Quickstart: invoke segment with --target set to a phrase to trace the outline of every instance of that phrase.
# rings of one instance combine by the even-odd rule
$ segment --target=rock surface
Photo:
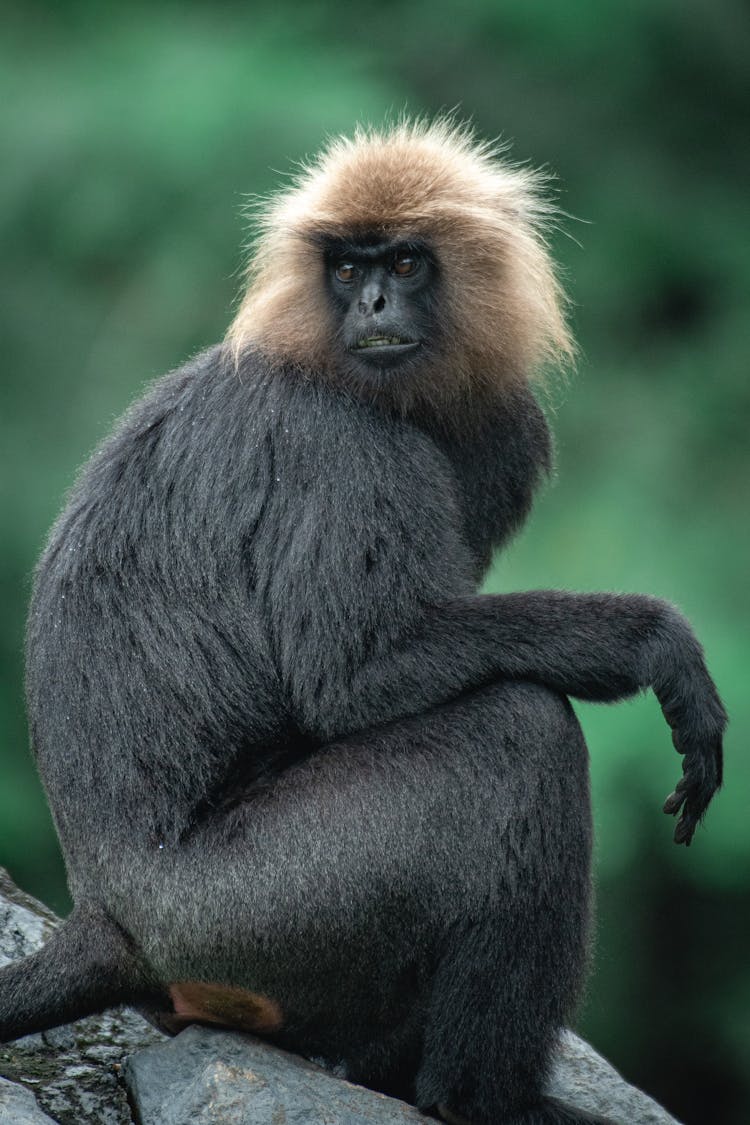
[[[115,1011],[0,1046],[0,1125],[189,1125],[407,1125],[428,1120],[410,1106],[351,1084],[317,1066],[246,1035],[195,1026],[168,1041],[134,1012]],[[563,1033],[547,1092],[570,1104],[608,1117],[616,1125],[678,1125],[675,1119],[642,1092],[627,1084],[614,1068],[572,1032]],[[38,902],[22,893],[0,868],[0,966],[38,949],[57,922],[56,917]]]
[[[30,1090],[19,1084],[0,1078],[0,1121],[15,1125],[54,1125],[54,1120],[42,1112]]]
[[[587,1043],[567,1029],[562,1035],[547,1090],[548,1094],[575,1107],[604,1115],[617,1125],[679,1125],[675,1118],[639,1089],[627,1083],[615,1068],[610,1064]]]
[[[244,1035],[194,1026],[185,1030],[175,1040],[137,1052],[126,1064],[126,1079],[134,1104],[138,1105],[141,1125],[248,1125],[312,1125],[316,1123],[358,1125],[424,1125],[427,1119],[412,1107],[347,1082],[309,1062]]]

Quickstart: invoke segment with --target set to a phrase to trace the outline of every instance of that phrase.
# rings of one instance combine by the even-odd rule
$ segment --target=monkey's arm
[[[674,815],[682,813],[675,830],[675,842],[689,844],[698,823],[722,779],[722,738],[727,714],[705,664],[701,647],[686,619],[667,603],[640,595],[570,594],[551,590],[519,594],[479,596],[457,599],[430,610],[424,640],[427,658],[453,652],[455,662],[468,657],[472,648],[478,665],[485,656],[495,675],[526,678],[547,684],[562,693],[583,699],[611,702],[652,687],[670,727],[675,748],[683,755],[683,776],[665,802],[664,811]]]
[[[587,700],[616,701],[651,686],[671,727],[675,748],[683,755],[683,776],[664,805],[665,813],[682,813],[675,832],[675,842],[688,844],[722,777],[722,736],[726,721],[724,708],[704,663],[702,650],[685,618],[666,602],[640,595],[572,594],[550,590],[517,594],[464,596],[427,607],[421,624],[402,644],[357,672],[351,685],[353,706],[359,720],[382,722],[410,711],[421,711],[498,677],[521,678],[545,684],[562,693]]]

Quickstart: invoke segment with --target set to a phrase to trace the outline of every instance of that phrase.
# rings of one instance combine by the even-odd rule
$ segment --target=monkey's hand
[[[672,732],[672,740],[677,751],[683,755],[683,776],[665,802],[664,813],[679,817],[674,834],[675,843],[688,845],[714,794],[722,782],[722,742],[727,716],[716,688],[706,668],[701,648],[686,620],[671,607],[667,607],[665,626],[660,632],[658,646],[651,652],[652,666],[652,685]]]

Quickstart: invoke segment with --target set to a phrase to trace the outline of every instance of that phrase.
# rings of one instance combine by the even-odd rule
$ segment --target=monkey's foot
[[[454,1113],[444,1105],[438,1104],[437,1108],[442,1119],[450,1125],[471,1125],[471,1123],[465,1118]]]

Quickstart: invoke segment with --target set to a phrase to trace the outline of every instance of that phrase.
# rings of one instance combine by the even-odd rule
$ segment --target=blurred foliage
[[[3,370],[0,446],[8,461],[1,478],[0,859],[23,885],[62,910],[67,902],[55,838],[27,750],[22,698],[23,625],[32,565],[77,466],[145,382],[222,335],[239,283],[242,193],[266,192],[326,135],[404,108],[429,113],[456,105],[485,134],[512,139],[515,158],[547,163],[559,176],[561,206],[574,213],[557,245],[585,359],[574,381],[545,391],[558,437],[558,479],[540,500],[528,530],[496,564],[489,586],[499,590],[539,586],[648,591],[676,601],[694,621],[731,714],[725,789],[690,851],[674,849],[660,803],[678,776],[679,763],[653,697],[612,708],[578,707],[590,743],[598,837],[599,929],[594,973],[580,1027],[632,1079],[643,1084],[686,1122],[739,1125],[750,1119],[750,895],[750,768],[744,745],[750,729],[748,613],[750,353],[747,323],[750,294],[748,10],[740,0],[574,0],[570,3],[427,0],[364,5],[284,3],[20,4],[4,9],[0,52],[0,210]]]

